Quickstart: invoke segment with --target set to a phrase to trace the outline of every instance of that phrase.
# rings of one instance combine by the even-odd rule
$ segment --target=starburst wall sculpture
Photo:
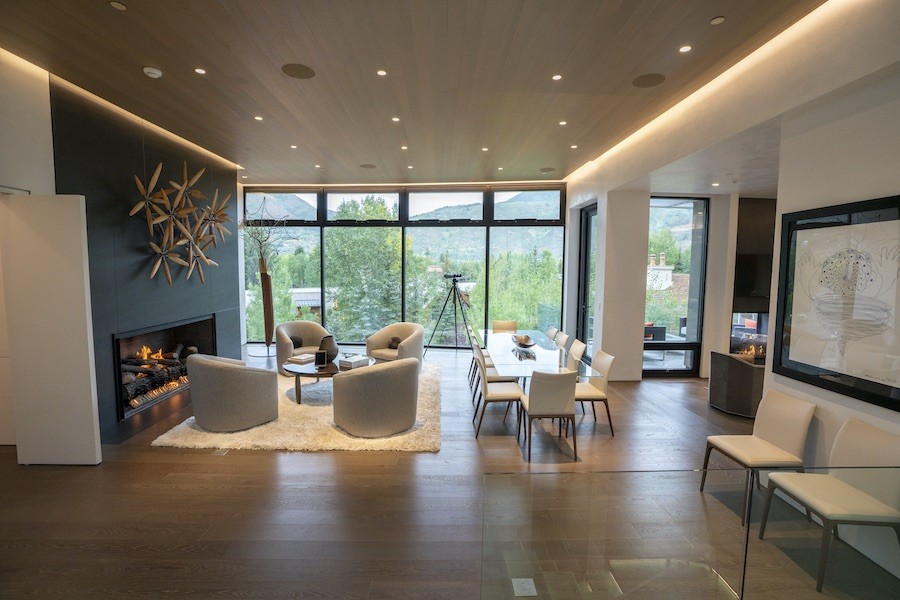
[[[187,269],[185,279],[190,279],[195,271],[201,282],[205,283],[203,265],[218,266],[208,255],[210,245],[214,248],[231,233],[224,224],[231,220],[226,210],[230,194],[219,200],[217,188],[211,201],[199,190],[193,187],[205,172],[203,167],[189,180],[186,161],[183,165],[181,183],[169,181],[171,187],[155,190],[163,165],[158,164],[146,187],[136,174],[134,180],[141,198],[130,211],[130,217],[143,212],[151,239],[149,243],[152,255],[151,280],[161,270],[170,286],[173,281],[171,263]],[[209,203],[201,209],[194,205],[195,200]]]

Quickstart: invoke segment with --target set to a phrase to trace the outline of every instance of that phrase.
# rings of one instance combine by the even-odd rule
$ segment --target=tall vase
[[[339,349],[333,336],[332,335],[328,335],[323,338],[319,348],[320,352],[325,350],[328,362],[332,362],[337,356],[339,352]]]
[[[274,326],[274,317],[271,278],[267,271],[266,261],[264,257],[259,257],[260,282],[261,286],[264,318],[264,339],[268,354],[273,340]]]

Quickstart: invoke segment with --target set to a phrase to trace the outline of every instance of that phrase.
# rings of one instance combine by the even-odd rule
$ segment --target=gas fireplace
[[[127,419],[174,396],[188,387],[189,381],[185,364],[187,356],[195,353],[216,354],[214,317],[210,316],[197,320],[161,325],[145,330],[115,335],[115,365],[117,378],[119,382],[117,396],[118,420]]]
[[[761,364],[765,362],[768,342],[768,313],[733,313],[730,349],[730,353],[734,354],[747,355],[756,363]]]

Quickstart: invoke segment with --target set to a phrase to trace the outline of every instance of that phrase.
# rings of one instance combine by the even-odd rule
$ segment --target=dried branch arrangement
[[[226,214],[230,193],[219,201],[217,188],[211,201],[198,189],[194,187],[205,171],[203,167],[189,179],[186,161],[183,165],[181,182],[169,181],[171,187],[155,189],[163,166],[159,163],[146,186],[136,174],[133,179],[142,198],[131,208],[130,217],[143,211],[150,237],[149,245],[152,255],[151,280],[161,270],[170,286],[173,281],[170,263],[187,269],[185,279],[189,279],[196,271],[202,283],[206,283],[202,265],[219,266],[208,256],[210,245],[214,248],[231,233],[224,224],[232,219]],[[195,201],[208,203],[203,209],[195,205]]]

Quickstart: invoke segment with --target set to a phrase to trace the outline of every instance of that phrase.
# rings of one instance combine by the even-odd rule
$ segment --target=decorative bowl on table
[[[513,335],[513,340],[518,347],[528,348],[534,346],[535,342],[531,339],[529,335]]]

